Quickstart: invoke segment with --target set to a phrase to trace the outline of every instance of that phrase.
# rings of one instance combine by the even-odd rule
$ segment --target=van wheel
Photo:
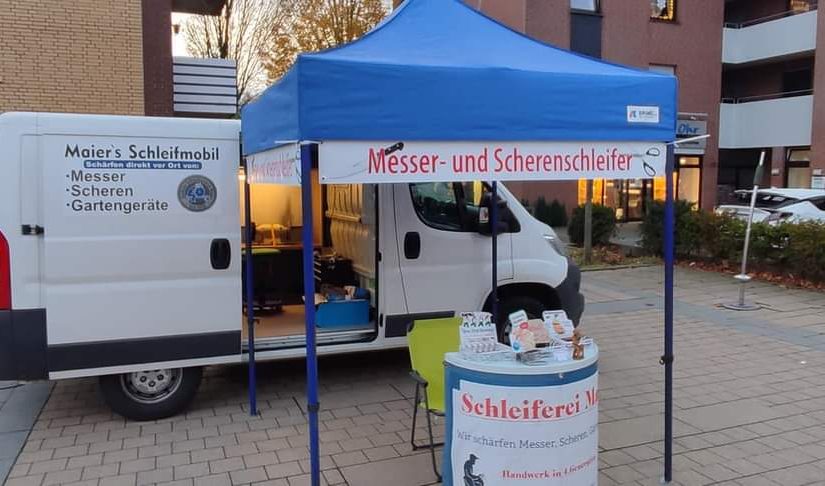
[[[540,300],[527,296],[513,296],[507,298],[499,305],[498,312],[497,327],[499,334],[499,341],[505,344],[509,344],[509,337],[511,326],[508,318],[510,314],[521,310],[525,311],[529,319],[542,318],[542,312],[546,309]]]
[[[139,421],[154,420],[168,417],[178,414],[187,408],[193,399],[202,379],[202,368],[198,367],[151,370],[104,376],[100,377],[101,390],[106,403],[117,413],[127,418]]]

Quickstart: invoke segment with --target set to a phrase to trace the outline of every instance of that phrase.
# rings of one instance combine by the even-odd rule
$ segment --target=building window
[[[786,167],[786,186],[789,188],[810,188],[812,179],[812,170],[810,166],[810,161],[811,151],[809,147],[803,147],[801,148],[791,148],[787,150]]]
[[[791,11],[796,12],[806,12],[812,10],[813,6],[816,4],[815,0],[790,0],[789,5]]]
[[[570,0],[571,8],[573,10],[581,11],[590,12],[594,13],[599,12],[599,0]]]
[[[680,156],[678,159],[677,189],[676,194],[678,199],[694,204],[695,209],[699,207],[701,183],[701,157],[697,156]]]
[[[675,20],[676,0],[651,0],[651,18],[660,20],[671,21]]]
[[[649,64],[649,71],[658,73],[662,74],[666,74],[675,76],[676,72],[676,66],[672,65],[658,64]]]

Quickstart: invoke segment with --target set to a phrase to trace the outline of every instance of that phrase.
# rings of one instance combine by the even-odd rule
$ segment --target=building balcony
[[[813,10],[801,13],[788,12],[765,18],[737,24],[726,24],[723,34],[722,62],[728,64],[740,64],[764,60],[794,56],[814,51],[816,47],[817,11]]]
[[[184,57],[174,57],[173,61],[174,105],[174,113],[178,115],[228,117],[236,115],[238,110],[237,99],[236,74],[236,66],[234,61],[223,59],[204,59]]]
[[[724,100],[720,108],[719,148],[724,149],[803,146],[811,145],[813,102],[813,95],[811,91],[806,91],[729,100]]]

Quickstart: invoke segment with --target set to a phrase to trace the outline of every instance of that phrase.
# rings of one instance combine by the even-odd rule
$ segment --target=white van
[[[7,113],[0,115],[0,379],[58,379],[99,375],[104,396],[115,411],[133,419],[153,419],[176,414],[188,404],[199,385],[202,366],[246,360],[246,318],[243,310],[241,233],[243,172],[239,171],[239,121],[60,114]],[[490,306],[491,240],[478,218],[479,208],[489,197],[484,182],[321,186],[314,173],[316,280],[328,301],[321,297],[317,319],[319,355],[404,347],[407,327],[413,319],[452,315],[457,311],[484,309]],[[250,202],[255,238],[253,249],[256,360],[295,358],[305,355],[300,234],[301,210],[299,187],[252,185]],[[584,308],[578,268],[571,264],[551,229],[533,218],[502,185],[499,194],[505,203],[498,263],[500,316],[521,308],[537,318],[544,309],[563,308],[577,322]],[[347,284],[359,290],[352,301],[332,300]]]

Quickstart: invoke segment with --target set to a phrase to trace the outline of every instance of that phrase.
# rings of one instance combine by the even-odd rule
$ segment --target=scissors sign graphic
[[[647,176],[652,178],[656,176],[657,174],[655,167],[648,161],[648,157],[657,157],[661,156],[661,149],[657,147],[650,147],[645,153],[641,154],[637,153],[631,155],[634,157],[640,158],[642,161],[644,171]]]

